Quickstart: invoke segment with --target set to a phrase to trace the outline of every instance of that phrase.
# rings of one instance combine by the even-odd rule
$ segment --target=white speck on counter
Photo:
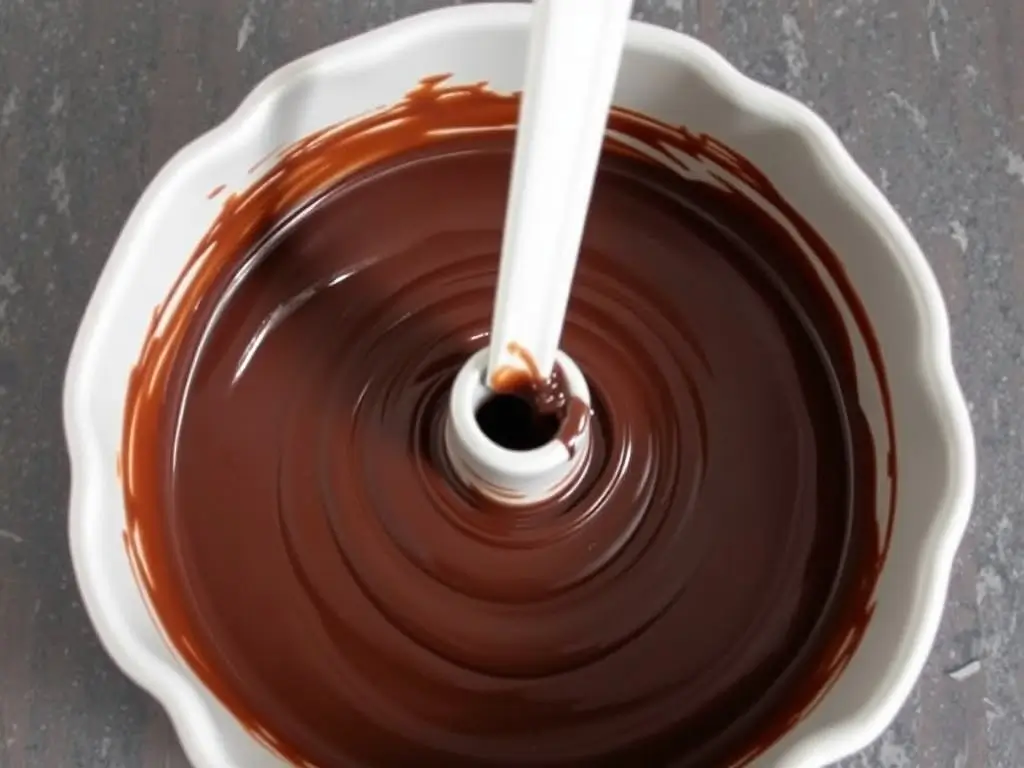
[[[929,41],[933,57],[936,62],[940,61],[941,53],[936,30],[935,31],[934,21],[937,11],[940,22],[943,26],[948,23],[949,15],[948,11],[944,5],[938,0],[929,0],[926,12],[929,26]]]
[[[10,267],[0,273],[0,289],[4,290],[9,296],[15,295],[21,291],[23,287],[16,280],[13,269]]]
[[[19,105],[19,92],[17,87],[12,87],[5,100],[0,108],[0,128],[5,128],[9,126],[11,117],[16,113]]]
[[[237,51],[241,52],[245,46],[248,40],[255,29],[255,25],[251,9],[245,13],[237,34]]]
[[[962,682],[976,675],[981,669],[981,662],[977,658],[949,672],[948,676],[952,679],[958,682]]]
[[[881,768],[910,768],[916,764],[904,745],[896,742],[894,736],[891,731],[883,735],[878,751],[878,762]]]
[[[997,153],[1004,160],[1006,172],[1017,179],[1020,183],[1024,184],[1024,156],[1008,147],[1003,146],[998,148]]]
[[[63,163],[60,163],[48,172],[47,179],[50,189],[51,200],[56,206],[59,213],[66,215],[70,215],[70,194],[66,174]]]
[[[959,220],[952,220],[950,223],[950,227],[954,241],[958,244],[962,253],[966,253],[967,251],[969,242],[965,227]]]
[[[929,0],[927,7],[927,14],[930,18],[934,14],[937,9],[941,20],[944,24],[949,22],[949,14],[948,10],[940,0]]]
[[[6,539],[18,544],[23,543],[24,539],[20,536],[12,532],[6,530],[0,529],[0,539]]]
[[[54,87],[51,103],[48,112],[51,117],[59,116],[64,112],[66,100],[65,92],[63,87],[58,85]]]
[[[1002,578],[991,565],[985,565],[979,570],[976,582],[976,602],[979,606],[990,596],[1003,594],[1004,590],[1004,584]]]
[[[907,113],[911,120],[918,129],[923,132],[927,129],[928,123],[927,117],[923,113],[917,106],[900,94],[894,91],[890,91],[885,95],[902,110]]]
[[[808,60],[804,46],[804,35],[796,19],[793,15],[787,13],[782,15],[782,29],[784,37],[783,46],[783,52],[787,65],[789,75],[795,81],[799,81],[808,66]]]
[[[939,62],[941,57],[940,50],[936,33],[934,29],[929,29],[929,35],[930,45],[933,57],[937,63]]]

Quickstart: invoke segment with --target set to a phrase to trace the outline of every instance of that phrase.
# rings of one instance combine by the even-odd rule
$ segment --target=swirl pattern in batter
[[[731,765],[766,747],[808,707],[849,652],[849,637],[867,614],[876,568],[873,447],[858,405],[850,348],[838,314],[784,230],[736,194],[689,181],[616,145],[601,162],[562,346],[586,374],[593,399],[593,451],[580,480],[553,502],[521,510],[491,506],[455,481],[442,446],[448,387],[464,360],[487,342],[512,150],[512,132],[492,129],[415,142],[370,160],[298,202],[258,195],[246,204],[264,217],[245,229],[224,218],[205,248],[227,254],[199,278],[167,334],[151,336],[130,395],[125,451],[130,535],[156,612],[174,645],[211,689],[254,731],[294,762],[322,766]],[[475,114],[514,120],[514,99],[476,93]],[[618,112],[618,129],[635,124]]]

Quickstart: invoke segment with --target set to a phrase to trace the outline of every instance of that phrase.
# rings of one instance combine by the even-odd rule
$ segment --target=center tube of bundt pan
[[[539,504],[571,488],[585,466],[590,453],[590,394],[584,374],[570,357],[559,349],[566,312],[630,16],[633,0],[603,0],[599,3],[581,3],[577,0],[534,0],[524,86],[515,147],[489,344],[466,361],[452,385],[445,436],[447,454],[459,479],[492,501],[511,506]]]

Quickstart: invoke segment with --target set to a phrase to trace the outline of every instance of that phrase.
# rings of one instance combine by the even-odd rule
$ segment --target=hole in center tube
[[[476,413],[477,422],[485,435],[498,445],[506,449],[516,451],[527,451],[542,447],[553,440],[557,434],[560,426],[560,420],[556,414],[539,412],[527,399],[515,394],[495,394],[480,406]]]

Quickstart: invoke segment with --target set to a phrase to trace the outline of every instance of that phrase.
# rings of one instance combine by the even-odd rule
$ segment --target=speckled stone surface
[[[66,540],[68,469],[61,428],[60,399],[65,362],[77,324],[118,229],[143,187],[174,151],[227,115],[256,82],[280,64],[322,45],[415,12],[446,4],[441,0],[203,0],[0,0],[0,767],[185,767],[186,762],[163,712],[109,662],[85,617],[71,573]],[[941,633],[924,676],[894,725],[875,746],[841,764],[850,768],[1019,768],[1024,765],[1024,181],[1024,4],[1019,0],[637,0],[637,17],[693,34],[723,52],[745,72],[808,102],[824,116],[909,222],[938,274],[952,314],[957,365],[971,408],[978,441],[980,476],[974,517],[959,557]]]

